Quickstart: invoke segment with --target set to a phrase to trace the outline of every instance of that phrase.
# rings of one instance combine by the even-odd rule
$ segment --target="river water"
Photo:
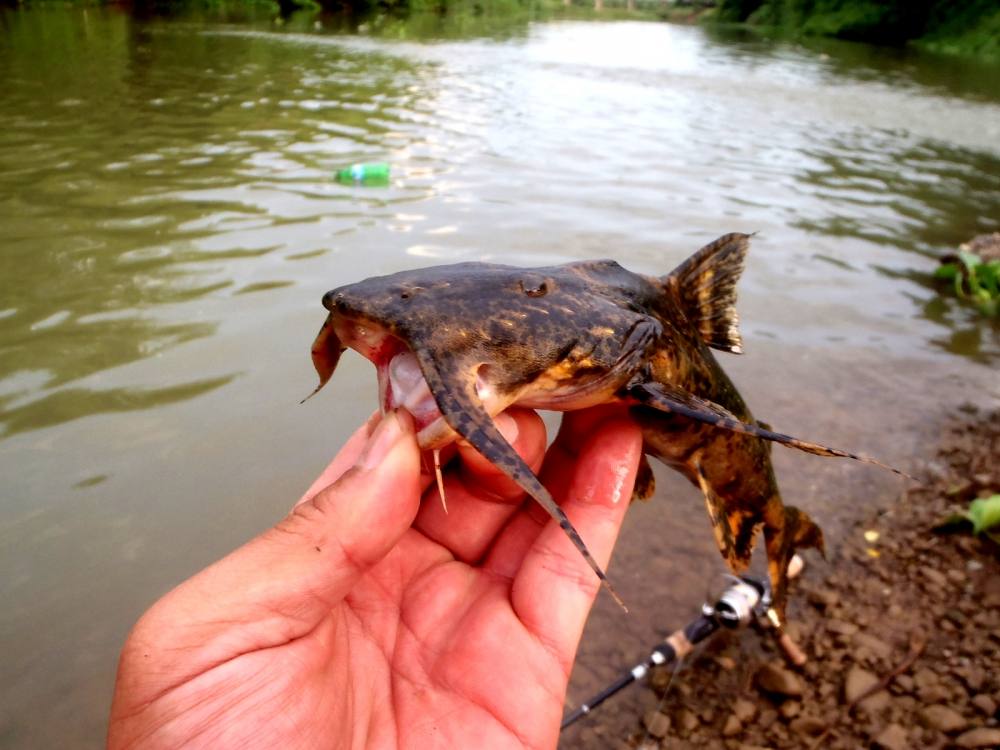
[[[0,745],[12,748],[100,746],[119,644],[137,615],[168,588],[280,518],[353,429],[375,406],[374,373],[359,357],[346,355],[332,385],[310,403],[297,405],[315,384],[307,349],[325,313],[318,302],[325,290],[366,276],[437,263],[476,259],[530,265],[612,256],[636,272],[664,273],[702,244],[727,231],[758,232],[740,294],[746,355],[723,359],[757,414],[785,431],[867,452],[909,468],[930,452],[940,421],[964,401],[987,403],[998,397],[999,332],[958,303],[941,299],[927,281],[937,254],[978,233],[1000,229],[1000,69],[858,45],[778,43],[751,36],[655,23],[548,22],[400,24],[377,34],[334,34],[312,20],[280,25],[265,17],[242,23],[135,17],[118,11],[0,11],[0,602]],[[634,614],[626,617],[602,596],[585,636],[569,699],[575,702],[697,611],[709,572],[721,569],[698,494],[674,476],[661,471],[658,498],[633,510],[611,574]],[[784,492],[825,524],[834,542],[850,520],[900,490],[896,480],[876,469],[775,450]],[[342,186],[330,180],[335,169],[363,159],[391,162],[392,184],[381,188]],[[628,698],[607,710],[604,729],[636,721]],[[577,729],[570,742],[595,741]]]

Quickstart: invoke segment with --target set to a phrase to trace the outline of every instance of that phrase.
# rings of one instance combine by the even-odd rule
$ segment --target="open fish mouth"
[[[321,332],[313,349],[313,359],[324,383],[332,373],[341,352],[347,348],[353,349],[375,365],[377,373],[379,409],[384,414],[395,409],[405,409],[413,418],[419,446],[423,449],[441,448],[459,437],[445,419],[415,354],[405,341],[389,332],[385,327],[373,322],[353,320],[339,316],[331,316]],[[492,368],[482,365],[475,369],[476,391],[484,409],[491,417],[495,417],[512,403],[514,399],[501,397],[489,377]]]

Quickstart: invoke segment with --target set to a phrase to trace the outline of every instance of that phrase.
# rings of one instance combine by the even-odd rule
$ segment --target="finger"
[[[511,593],[512,605],[525,626],[552,649],[568,675],[585,621],[599,588],[599,580],[556,522],[548,521],[528,551],[513,581]],[[633,421],[623,419],[600,422],[600,429],[581,447],[562,506],[599,564],[606,568],[630,498],[642,449],[641,431]]]
[[[310,632],[350,590],[360,576],[387,554],[410,526],[419,507],[419,454],[410,417],[392,412],[379,422],[353,467],[274,527],[192,578],[165,596],[140,620],[129,640],[132,647],[143,647],[147,665],[153,653],[159,673],[181,681],[235,655],[283,644]]]
[[[602,423],[608,422],[614,419],[629,419],[628,405],[611,403],[571,412],[565,414],[554,446],[571,455],[578,455],[584,448],[590,439],[601,427]]]
[[[525,493],[501,471],[469,445],[459,445],[457,466],[445,473],[444,482],[447,510],[445,514],[436,485],[431,485],[426,493],[414,526],[427,536],[450,550],[456,558],[471,563],[481,558],[499,531],[517,510]],[[545,452],[546,436],[544,424],[535,412],[523,409],[513,409],[498,416],[495,421],[502,434],[533,470],[538,470]]]
[[[602,423],[611,419],[627,418],[627,411],[620,406],[603,405],[565,414],[556,439],[547,451],[539,478],[555,500],[560,502],[569,495],[569,485],[573,479],[580,452],[586,445],[602,428]],[[503,577],[512,579],[520,568],[526,554],[551,518],[541,506],[529,499],[501,533],[489,555],[486,565],[491,571]]]
[[[363,451],[369,438],[382,419],[380,414],[377,410],[369,418],[366,423],[356,430],[330,463],[317,478],[296,504],[301,504],[310,500],[321,490],[332,484],[354,465]]]

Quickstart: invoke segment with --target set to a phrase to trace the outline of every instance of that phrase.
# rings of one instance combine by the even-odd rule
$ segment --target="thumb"
[[[158,602],[137,624],[127,646],[142,648],[146,660],[156,651],[163,674],[182,680],[234,655],[285,643],[312,630],[351,589],[359,578],[390,551],[413,521],[418,509],[420,458],[411,420],[407,414],[390,413],[380,421],[353,467],[271,529],[177,587]]]
[[[353,466],[338,479],[306,501],[297,505],[290,515],[259,539],[266,551],[288,561],[290,566],[280,584],[287,594],[308,593],[320,600],[321,616],[333,604],[343,599],[360,577],[388,553],[412,524],[417,512],[422,492],[420,480],[420,457],[411,417],[405,412],[389,412],[377,425]]]

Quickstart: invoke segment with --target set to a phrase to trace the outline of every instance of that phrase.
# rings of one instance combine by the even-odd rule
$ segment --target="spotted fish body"
[[[822,533],[804,512],[782,504],[771,464],[768,440],[818,454],[867,459],[777,433],[755,420],[710,350],[741,351],[735,308],[735,289],[749,243],[748,235],[728,234],[703,248],[662,279],[632,273],[610,259],[531,269],[476,263],[439,266],[368,279],[328,292],[322,302],[330,312],[311,350],[321,387],[328,381],[344,348],[354,348],[377,365],[381,408],[406,407],[415,417],[420,447],[431,450],[463,437],[553,515],[612,594],[606,577],[561,509],[496,428],[492,417],[512,405],[566,411],[613,402],[625,404],[642,428],[644,451],[679,470],[703,491],[719,549],[734,572],[746,568],[758,532],[762,527],[779,611],[784,600],[785,571],[795,547],[822,547]],[[644,461],[637,482],[637,495],[652,493],[652,475]]]

